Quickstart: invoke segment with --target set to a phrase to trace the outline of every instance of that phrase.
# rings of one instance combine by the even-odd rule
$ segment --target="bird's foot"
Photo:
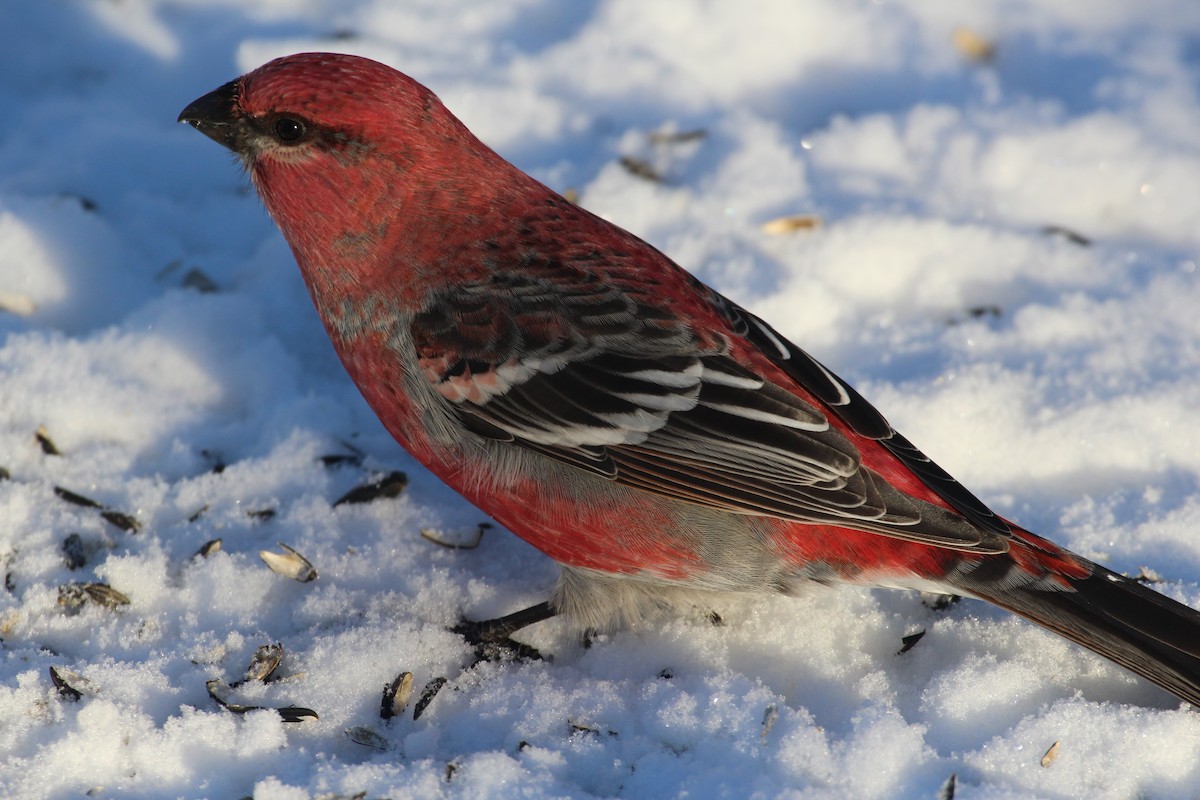
[[[487,661],[539,660],[543,658],[536,648],[511,639],[511,634],[527,626],[554,617],[556,612],[547,601],[497,619],[479,621],[464,620],[452,628],[452,632],[461,635],[475,649],[476,663]]]

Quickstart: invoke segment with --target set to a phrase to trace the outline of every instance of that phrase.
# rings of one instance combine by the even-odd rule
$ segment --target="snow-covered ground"
[[[0,512],[0,789],[2,797],[525,797],[928,797],[955,781],[955,798],[1200,796],[1200,712],[1072,645],[977,602],[935,612],[910,593],[841,590],[722,609],[724,627],[691,617],[581,643],[552,621],[522,634],[554,661],[467,667],[469,650],[446,628],[460,616],[495,616],[544,599],[556,569],[543,555],[496,528],[474,549],[444,549],[419,534],[466,542],[485,519],[408,458],[387,436],[338,365],[285,245],[227,153],[174,120],[190,100],[276,55],[319,48],[382,59],[431,86],[476,133],[525,170],[641,236],[774,324],[857,385],[903,432],[1004,514],[1120,571],[1155,570],[1161,592],[1200,606],[1200,5],[1193,0],[643,2],[311,0],[11,2],[0,8]],[[290,724],[268,709],[236,715],[210,699],[207,681],[238,682],[260,645],[283,644],[279,680],[216,688],[243,705],[311,707],[320,717]],[[304,584],[270,571],[258,555],[281,541],[303,553],[320,575]],[[344,492],[399,469],[409,480],[399,497],[332,506]],[[380,719],[381,689],[406,670],[416,687],[405,713]],[[60,586],[99,583],[121,592],[70,605]],[[764,232],[764,222],[800,214],[813,224],[790,233]],[[437,676],[449,681],[414,721],[415,697]],[[902,636],[928,634],[901,656]],[[219,537],[218,553],[193,555]]]

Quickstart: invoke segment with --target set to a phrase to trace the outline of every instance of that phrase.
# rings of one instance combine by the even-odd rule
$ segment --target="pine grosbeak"
[[[236,153],[294,252],[317,309],[350,376],[393,436],[418,460],[477,506],[562,565],[552,600],[498,621],[484,632],[497,638],[559,612],[583,626],[600,627],[637,621],[649,612],[722,593],[796,592],[812,582],[934,589],[988,600],[1102,654],[1193,704],[1200,704],[1200,613],[1001,519],[895,430],[854,389],[763,321],[703,284],[644,241],[576,206],[506,162],[469,132],[428,89],[387,66],[347,55],[301,54],[275,60],[193,102],[179,118]]]

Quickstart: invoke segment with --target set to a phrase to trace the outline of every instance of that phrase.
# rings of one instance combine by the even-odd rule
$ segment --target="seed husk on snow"
[[[241,682],[261,681],[265,682],[269,680],[283,658],[285,652],[281,642],[259,646],[252,657],[251,662]]]
[[[327,468],[337,468],[343,466],[361,466],[363,459],[363,454],[330,454],[319,457],[319,461]]]
[[[11,593],[15,589],[16,583],[16,578],[10,567],[15,557],[15,551],[9,550],[0,555],[0,567],[3,567],[3,585],[5,590]]]
[[[361,745],[382,751],[388,750],[390,746],[388,741],[382,736],[368,727],[362,726],[354,726],[345,730],[346,735],[354,742]]]
[[[206,689],[211,698],[221,706],[232,713],[241,714],[256,710],[274,710],[279,714],[284,722],[300,722],[306,719],[319,719],[318,713],[309,708],[295,706],[277,707],[250,705],[238,703],[229,699],[232,688],[221,679],[212,679],[206,682]]]
[[[193,558],[197,557],[206,558],[220,551],[222,547],[222,538],[215,538],[204,543],[196,552],[193,556]]]
[[[567,722],[568,732],[569,736],[599,736],[602,730],[599,726],[583,722],[568,718]],[[619,733],[611,729],[608,729],[604,731],[609,737],[618,737]]]
[[[779,712],[778,707],[774,704],[770,704],[765,709],[760,731],[760,742],[764,742],[778,720]]]
[[[218,285],[208,275],[198,268],[191,268],[184,276],[181,282],[181,287],[192,289],[200,293],[214,293],[218,291]]]
[[[221,679],[212,679],[206,682],[206,689],[211,697],[226,710],[239,714],[261,709],[277,711],[285,722],[299,722],[310,718],[317,719],[318,715],[313,709],[291,705],[283,707],[254,705],[237,702],[232,699],[233,691],[238,687],[251,682],[263,683],[281,679],[275,677],[274,673],[284,657],[285,651],[281,643],[258,646],[243,679],[230,684]]]
[[[56,496],[71,504],[89,508],[102,509],[103,505],[96,501],[60,486],[57,485],[52,488]]]
[[[446,677],[436,677],[429,681],[422,690],[420,697],[414,707],[413,718],[414,721],[420,718],[434,698],[447,682]]]
[[[802,214],[784,216],[772,219],[762,224],[759,229],[765,233],[772,235],[783,235],[805,231],[810,231],[820,228],[823,223],[819,216]]]
[[[927,631],[924,628],[911,634],[906,635],[902,637],[902,646],[897,653],[897,655],[902,655],[906,653],[910,650],[925,636]]]
[[[256,509],[248,510],[246,513],[249,517],[257,522],[266,522],[274,518],[277,512],[272,508],[265,508],[261,509]]]
[[[653,183],[664,183],[664,177],[646,160],[633,156],[626,155],[619,158],[619,164],[630,174],[634,176]]]
[[[103,519],[118,528],[130,533],[137,533],[140,529],[140,524],[133,516],[117,511],[106,509],[99,514]]]
[[[317,572],[311,563],[294,549],[280,541],[279,546],[284,549],[285,553],[279,553],[263,550],[258,553],[260,557],[272,571],[303,583],[309,582],[317,578]]]
[[[61,456],[61,453],[53,441],[44,425],[38,427],[35,433],[35,438],[45,455]]]
[[[102,518],[111,524],[127,532],[136,533],[140,528],[140,523],[131,515],[105,507],[104,505],[90,498],[57,485],[52,488],[56,496],[68,503],[87,508],[98,509]]]
[[[1077,232],[1059,225],[1046,225],[1041,228],[1041,233],[1048,236],[1055,236],[1060,237],[1071,243],[1081,247],[1088,247],[1092,245],[1091,239]]]
[[[649,142],[654,145],[674,145],[703,140],[708,134],[706,129],[691,129],[682,131],[659,131],[651,132],[647,137]]]
[[[59,587],[58,604],[70,609],[76,609],[89,602],[111,609],[130,604],[130,599],[121,592],[104,583],[95,582],[67,584]]]
[[[25,317],[30,316],[37,311],[38,303],[30,296],[23,293],[0,290],[0,312],[6,312]]]
[[[86,549],[81,536],[77,533],[71,533],[63,541],[61,545],[65,566],[72,571],[80,568],[86,565],[87,561]]]
[[[472,539],[459,543],[444,539],[439,531],[430,528],[422,529],[420,533],[421,537],[437,545],[448,549],[463,550],[469,550],[478,547],[482,540],[484,533],[493,527],[490,522],[479,523]]]
[[[333,508],[345,504],[358,504],[370,502],[382,498],[393,498],[397,496],[406,488],[408,480],[406,474],[400,471],[392,471],[380,479],[354,487],[333,503]]]
[[[414,677],[411,672],[406,671],[401,673],[389,684],[384,687],[380,710],[380,718],[387,720],[402,714],[406,708],[413,692]]]
[[[211,463],[210,472],[214,474],[219,474],[223,473],[227,466],[223,457],[218,453],[206,449],[202,449],[199,454]]]
[[[968,60],[978,63],[986,63],[995,58],[997,48],[994,42],[986,38],[977,32],[969,28],[960,26],[953,31],[952,41],[956,49]]]
[[[49,671],[50,676],[59,696],[68,701],[73,702],[79,701],[82,697],[82,692],[70,684],[76,682],[79,676],[69,671],[50,666]]]

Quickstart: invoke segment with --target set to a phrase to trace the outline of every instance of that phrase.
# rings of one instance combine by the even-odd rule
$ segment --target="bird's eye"
[[[289,117],[284,116],[276,119],[273,127],[276,138],[280,141],[286,144],[294,143],[303,138],[307,131],[307,127],[303,120],[293,117]]]

